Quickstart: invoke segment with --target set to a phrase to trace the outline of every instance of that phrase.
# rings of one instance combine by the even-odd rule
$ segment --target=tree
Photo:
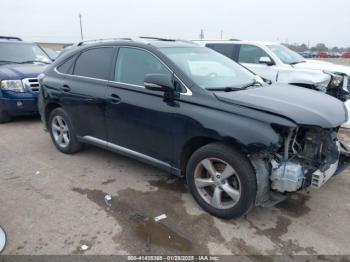
[[[341,50],[337,47],[334,47],[330,50],[333,52],[338,52]]]
[[[316,46],[316,50],[320,52],[324,51],[328,51],[328,50],[327,46],[323,43],[318,43]]]

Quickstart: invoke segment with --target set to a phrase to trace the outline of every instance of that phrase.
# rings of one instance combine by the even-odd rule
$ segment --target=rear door
[[[264,78],[272,81],[276,81],[277,76],[278,72],[278,68],[274,65],[261,64],[259,61],[261,57],[269,57],[273,61],[271,57],[261,48],[257,46],[249,44],[241,44],[238,51],[237,62],[243,65],[258,75]]]
[[[61,88],[62,90],[61,101],[68,113],[79,136],[90,136],[101,139],[106,139],[106,133],[104,117],[105,111],[107,86],[108,80],[110,76],[112,63],[115,50],[115,47],[96,47],[94,48],[86,49],[81,52],[76,59],[75,64],[72,70],[72,74],[65,75],[64,83]]]

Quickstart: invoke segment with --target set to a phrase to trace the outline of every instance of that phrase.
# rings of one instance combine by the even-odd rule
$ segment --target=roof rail
[[[240,39],[230,38],[232,39],[228,39],[231,41],[242,41]]]
[[[0,40],[1,39],[11,40],[22,41],[22,39],[18,37],[4,36],[0,36]]]
[[[138,38],[145,39],[154,40],[165,41],[174,42],[177,40],[173,39],[161,38],[155,37],[141,36]]]
[[[77,46],[81,46],[87,43],[94,43],[94,42],[98,43],[102,42],[115,41],[122,40],[126,41],[130,41],[133,39],[131,38],[107,38],[103,39],[98,39],[90,40],[82,41],[77,44]]]

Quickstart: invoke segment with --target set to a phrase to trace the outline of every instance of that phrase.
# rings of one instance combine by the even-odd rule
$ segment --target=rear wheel
[[[3,123],[5,123],[11,121],[11,116],[5,111],[0,109],[0,124]]]
[[[62,152],[67,154],[71,154],[81,150],[82,144],[77,140],[75,131],[72,125],[69,117],[65,111],[61,108],[56,108],[51,112],[49,120],[49,129],[52,140],[58,150]]]
[[[203,147],[196,151],[190,158],[187,168],[186,176],[190,191],[197,202],[203,209],[215,216],[227,219],[240,217],[249,211],[254,204],[256,195],[256,177],[253,169],[247,158],[237,150],[221,143],[214,143]]]

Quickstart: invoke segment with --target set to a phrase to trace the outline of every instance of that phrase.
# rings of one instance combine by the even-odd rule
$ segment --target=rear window
[[[76,61],[74,69],[74,75],[87,77],[107,80],[109,77],[111,67],[111,63],[113,59],[114,49],[113,47],[100,47],[102,48],[97,48],[86,50],[88,51],[83,51]]]
[[[68,74],[72,74],[75,58],[77,56],[74,56],[70,58],[63,63],[59,66],[57,67],[57,71],[61,73]]]

